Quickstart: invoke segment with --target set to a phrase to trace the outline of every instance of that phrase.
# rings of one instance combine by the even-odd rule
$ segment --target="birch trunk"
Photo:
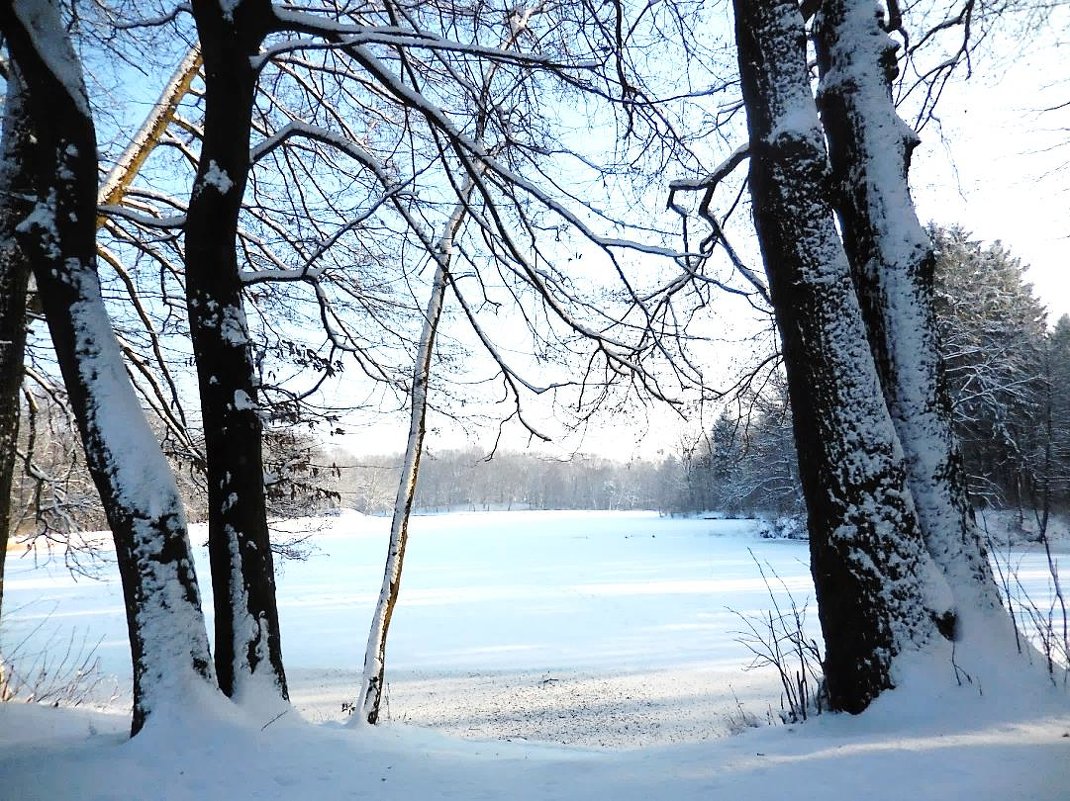
[[[415,496],[426,428],[427,391],[438,323],[443,306],[455,236],[463,223],[476,182],[483,173],[482,166],[477,165],[477,174],[465,183],[458,202],[433,253],[436,268],[419,343],[410,396],[410,424],[402,470],[392,518],[390,539],[382,586],[371,624],[359,697],[360,705],[358,721],[378,722],[385,678],[385,652],[390,622],[400,589],[400,582],[408,536],[408,525]],[[513,48],[540,4],[525,8],[518,6],[510,19],[510,31],[502,43],[503,51]],[[476,114],[475,139],[482,142],[486,129],[488,113],[483,109]],[[483,84],[484,96],[489,95],[497,65],[488,72]]]
[[[948,591],[925,549],[906,477],[902,451],[886,408],[846,258],[824,190],[829,179],[824,139],[808,79],[803,19],[795,0],[735,0],[736,32],[742,88],[750,136],[750,185],[754,218],[783,347],[811,544],[811,565],[826,649],[825,672],[832,708],[857,713],[893,684],[892,661],[906,650],[923,648],[935,634],[935,620],[951,606]]]
[[[199,47],[193,47],[169,79],[157,102],[151,110],[140,128],[108,174],[98,191],[98,205],[112,205],[120,203],[137,174],[154,149],[173,120],[182,100],[188,92],[202,64]]]
[[[192,5],[204,60],[205,122],[199,165],[188,207],[185,241],[187,307],[198,375],[207,462],[209,546],[215,609],[215,663],[220,687],[228,696],[239,697],[261,676],[274,695],[288,697],[282,659],[273,563],[266,513],[262,455],[262,425],[258,403],[258,380],[250,352],[237,253],[238,219],[250,167],[250,133],[257,78],[252,62],[275,17],[267,0],[239,2],[228,11],[216,0],[195,0]]]
[[[398,490],[392,516],[389,544],[382,586],[371,624],[366,650],[360,695],[359,719],[375,725],[379,718],[385,675],[385,652],[390,623],[398,597],[408,535],[408,526],[416,490],[426,428],[427,393],[436,332],[444,301],[448,255],[444,250],[438,261],[420,339],[410,395],[410,424]]]
[[[950,402],[938,348],[933,299],[934,254],[931,241],[916,216],[907,180],[911,154],[919,139],[897,115],[890,91],[896,71],[896,42],[881,29],[877,5],[870,0],[825,0],[815,20],[814,35],[820,73],[819,103],[828,141],[841,229],[886,402],[906,457],[909,483],[927,549],[947,577],[955,597],[959,625],[990,628],[989,612],[1001,609],[998,589],[967,496],[961,458],[952,434]]]
[[[400,590],[400,583],[408,537],[408,525],[415,496],[426,429],[427,394],[437,329],[444,303],[454,239],[464,220],[474,185],[471,179],[462,191],[462,200],[454,209],[434,253],[436,269],[419,342],[410,395],[410,424],[398,490],[392,516],[390,538],[381,592],[374,612],[367,643],[360,695],[359,719],[373,725],[378,721],[384,686],[386,645],[390,623]]]
[[[102,300],[96,266],[97,157],[95,135],[79,63],[54,5],[46,0],[23,0],[0,6],[0,26],[25,84],[36,142],[33,164],[38,199],[34,211],[19,227],[19,237],[33,268],[63,378],[76,416],[91,475],[99,491],[112,532],[124,593],[133,665],[134,690],[133,733],[160,707],[185,705],[196,688],[207,686],[214,676],[181,498],[170,469],[140,408]]]
[[[20,421],[20,398],[26,337],[26,308],[28,281],[31,270],[27,256],[16,237],[16,226],[32,211],[35,188],[32,173],[32,125],[21,79],[16,69],[10,69],[4,110],[3,133],[0,142],[0,615],[2,615],[6,553],[14,520],[11,505]],[[0,663],[0,686],[3,685],[3,669]]]

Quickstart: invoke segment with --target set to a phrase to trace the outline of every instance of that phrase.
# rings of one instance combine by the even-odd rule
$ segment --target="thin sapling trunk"
[[[466,202],[457,204],[435,254],[436,270],[424,318],[410,393],[410,424],[398,490],[392,516],[389,546],[381,591],[372,619],[366,651],[359,705],[359,719],[373,725],[378,721],[384,686],[386,646],[390,623],[398,597],[408,535],[408,526],[415,496],[426,429],[427,398],[436,333],[444,303],[453,239],[465,216]],[[466,197],[472,193],[469,186]]]

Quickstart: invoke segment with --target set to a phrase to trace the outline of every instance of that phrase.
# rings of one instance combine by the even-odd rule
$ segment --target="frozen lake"
[[[752,554],[773,570],[800,602],[810,600],[810,630],[817,636],[806,543],[757,539],[753,522],[663,518],[654,513],[563,512],[492,512],[418,516],[413,521],[401,597],[389,640],[388,665],[391,670],[460,675],[479,672],[576,670],[591,673],[687,668],[736,669],[750,661],[746,649],[735,640],[741,624],[735,612],[758,613],[771,606]],[[312,554],[305,562],[286,561],[280,564],[278,586],[284,655],[288,669],[360,669],[370,617],[381,579],[389,520],[351,513],[319,522]],[[60,562],[39,566],[13,553],[8,558],[2,646],[30,651],[46,642],[65,646],[71,637],[96,644],[102,669],[127,683],[130,670],[121,592],[112,570],[102,580],[72,579]],[[1020,576],[1036,600],[1049,597],[1047,569],[1040,554],[1014,552]],[[207,554],[197,550],[203,590],[207,590]],[[204,541],[204,529],[194,529],[194,542]]]

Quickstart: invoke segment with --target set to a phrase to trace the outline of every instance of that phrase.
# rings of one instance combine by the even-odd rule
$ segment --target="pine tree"
[[[1033,505],[1038,496],[1037,473],[1044,446],[1045,368],[1046,314],[1024,277],[1024,265],[999,242],[984,247],[962,228],[930,228],[936,251],[935,279],[936,305],[942,355],[946,365],[956,435],[961,445],[974,504],[1021,508]]]
[[[1047,363],[1049,395],[1050,442],[1049,447],[1049,467],[1047,477],[1051,509],[1065,513],[1070,512],[1070,316],[1062,315],[1048,336]]]

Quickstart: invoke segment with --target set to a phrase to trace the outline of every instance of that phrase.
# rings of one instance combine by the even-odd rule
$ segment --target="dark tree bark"
[[[735,0],[737,46],[750,138],[750,187],[755,221],[783,347],[803,489],[809,517],[811,565],[826,648],[825,673],[832,707],[859,713],[882,691],[893,686],[891,670],[893,658],[906,649],[923,647],[935,634],[934,616],[947,611],[949,599],[926,552],[906,479],[902,452],[886,408],[844,252],[826,195],[829,179],[824,140],[808,79],[803,19],[795,0]]]
[[[2,612],[5,560],[13,521],[11,504],[20,422],[20,398],[26,337],[26,304],[30,264],[16,236],[16,227],[32,210],[35,191],[32,175],[32,129],[21,80],[17,70],[11,69],[8,75],[2,138],[0,142],[0,612]]]
[[[906,456],[909,483],[928,551],[947,577],[957,600],[956,615],[964,625],[976,610],[1001,610],[998,589],[968,500],[962,463],[951,429],[951,407],[938,347],[933,288],[934,253],[930,238],[917,219],[907,180],[911,154],[920,140],[897,115],[890,90],[897,71],[895,41],[881,28],[877,5],[870,0],[824,0],[815,19],[814,38],[821,77],[819,100],[833,172],[837,211],[872,350],[891,416]],[[991,622],[981,618],[972,626],[988,628]]]
[[[164,704],[185,705],[194,687],[214,678],[181,499],[169,468],[141,410],[104,307],[96,267],[97,158],[95,133],[78,61],[55,7],[47,0],[0,4],[0,27],[24,83],[36,143],[32,164],[37,193],[34,211],[18,228],[20,241],[32,266],[59,364],[80,431],[88,467],[99,492],[113,536],[123,586],[133,665],[134,691],[133,733],[137,732],[152,713]]]
[[[204,64],[205,120],[199,167],[189,204],[185,233],[186,286],[188,311],[198,375],[207,457],[209,544],[215,607],[215,664],[220,687],[230,697],[241,693],[243,682],[255,675],[269,675],[279,695],[288,697],[282,660],[273,564],[266,515],[262,454],[262,424],[258,402],[258,380],[250,351],[237,253],[238,218],[250,166],[250,132],[258,74],[251,63],[275,18],[269,1],[247,0],[226,11],[217,0],[195,0],[193,6]]]

